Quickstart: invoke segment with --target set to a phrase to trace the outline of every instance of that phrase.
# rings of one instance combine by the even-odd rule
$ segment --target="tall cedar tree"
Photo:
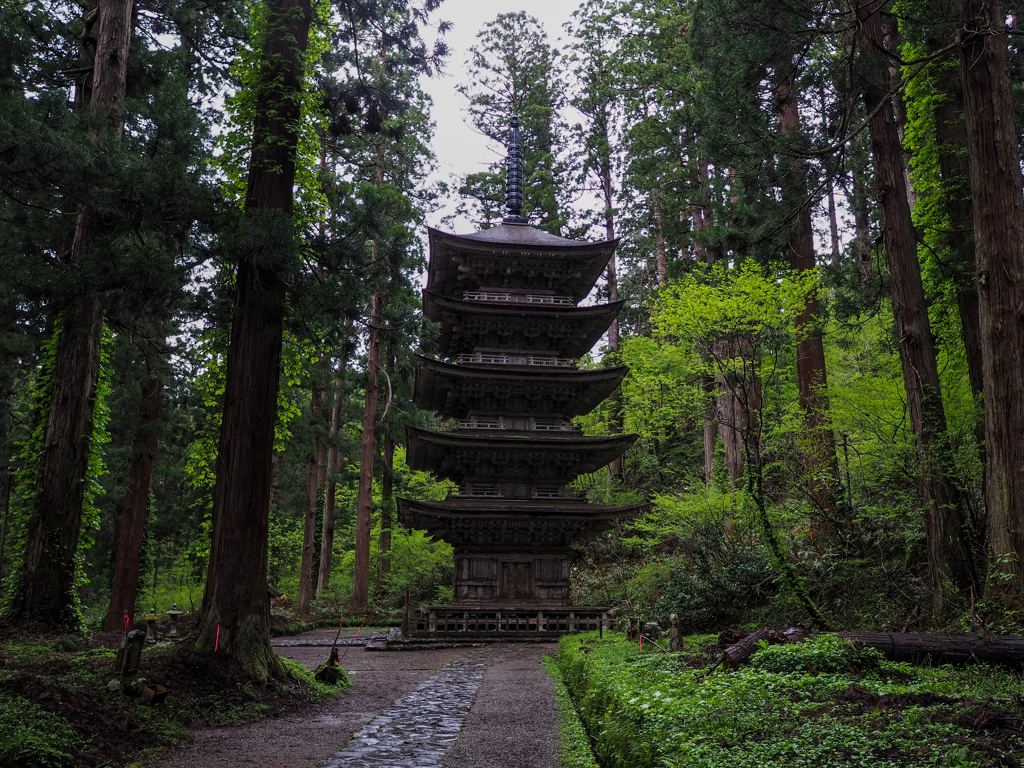
[[[804,423],[804,450],[808,491],[817,510],[813,518],[818,533],[824,533],[838,522],[836,499],[839,482],[839,469],[834,436],[830,425],[827,392],[827,374],[818,300],[816,295],[808,294],[804,309],[796,318],[797,349],[796,361],[799,401]],[[798,273],[815,269],[814,234],[806,180],[808,171],[806,162],[795,153],[787,156],[787,148],[783,146],[781,158],[784,201],[796,208],[796,214],[789,228],[788,250],[791,270]],[[774,93],[780,134],[795,144],[801,143],[801,127],[794,56],[786,51],[774,65]]]
[[[151,374],[145,377],[141,387],[135,439],[129,463],[127,485],[119,527],[117,551],[108,608],[103,621],[103,630],[109,632],[123,628],[125,614],[134,618],[140,572],[140,563],[150,491],[158,442],[157,428],[163,385],[160,378]]]
[[[989,540],[993,558],[989,594],[1016,608],[1024,605],[1024,386],[1021,362],[1024,355],[1024,205],[1021,195],[1022,184],[1007,47],[1004,5],[999,1],[961,0],[958,11],[962,25],[961,68],[965,99],[976,246],[975,257],[980,309],[980,327],[985,411],[986,495]]]
[[[870,2],[856,6],[858,58],[863,79],[861,85],[869,118],[870,140],[875,170],[875,183],[882,214],[885,250],[890,276],[897,338],[911,424],[916,439],[922,476],[921,487],[924,504],[929,580],[935,613],[942,613],[953,599],[978,587],[969,550],[962,499],[954,477],[934,344],[917,256],[917,244],[910,213],[895,115],[887,86],[890,78],[879,3]]]
[[[243,226],[266,238],[258,250],[238,253],[235,306],[227,362],[223,419],[218,450],[213,498],[211,547],[197,649],[240,662],[264,674],[279,676],[283,670],[269,643],[269,604],[267,592],[267,542],[273,448],[287,287],[286,274],[294,256],[295,236],[292,214],[303,69],[311,21],[310,0],[269,0],[253,128],[253,144],[248,173]]]
[[[469,99],[470,120],[480,132],[503,147],[511,117],[516,115],[520,121],[525,171],[523,214],[534,226],[556,235],[563,235],[567,222],[568,183],[570,178],[559,155],[564,149],[564,129],[559,116],[565,101],[565,87],[562,81],[559,52],[548,43],[545,31],[537,19],[521,12],[500,14],[477,35],[479,43],[470,48],[470,60],[467,65],[467,84],[456,86],[457,91]],[[481,226],[501,219],[504,206],[503,161],[503,157],[493,163],[489,171],[466,176],[459,193],[475,200],[473,216]]]
[[[48,409],[45,418],[44,442],[34,486],[23,561],[7,614],[12,623],[76,629],[79,623],[74,592],[77,547],[79,538],[96,387],[99,370],[103,321],[102,294],[89,289],[63,305],[55,330],[58,335]],[[133,0],[102,0],[87,13],[87,26],[96,28],[95,37],[83,35],[82,64],[85,75],[76,88],[76,107],[99,109],[105,117],[90,129],[90,137],[98,143],[120,139],[124,127],[118,112],[126,92],[129,52],[134,24]],[[96,257],[93,250],[102,225],[88,200],[78,206],[73,235],[61,258],[68,263],[84,269]],[[88,50],[93,39],[95,51]]]
[[[581,183],[586,184],[588,176],[593,178],[602,208],[600,216],[603,221],[604,236],[607,241],[616,240],[616,199],[619,185],[616,176],[616,158],[622,112],[622,100],[617,90],[612,58],[608,51],[607,19],[599,15],[601,5],[593,1],[574,12],[574,41],[568,61],[574,75],[575,87],[568,100],[584,117],[586,121],[573,127],[574,138],[584,152]],[[605,364],[617,364],[620,347],[619,321],[617,315],[607,330],[607,349],[610,354],[604,358]],[[619,298],[616,257],[613,251],[605,272],[608,302],[617,302]],[[611,400],[612,413],[608,426],[610,435],[624,432],[621,391],[617,390]],[[608,466],[612,477],[621,478],[623,474],[623,456],[618,456]]]

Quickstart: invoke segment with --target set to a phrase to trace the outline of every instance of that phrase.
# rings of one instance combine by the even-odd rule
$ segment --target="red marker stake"
[[[130,618],[128,614],[126,613],[124,617],[125,619],[125,629],[126,637],[129,629],[130,619]]]
[[[219,647],[219,645],[220,625],[218,624],[217,626],[215,642],[215,653],[216,653]]]

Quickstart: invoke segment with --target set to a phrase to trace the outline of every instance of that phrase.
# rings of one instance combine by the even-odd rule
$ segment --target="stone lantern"
[[[184,612],[180,610],[175,602],[171,610],[165,611],[169,621],[169,625],[167,633],[167,637],[178,637],[177,621],[179,616]]]
[[[156,614],[156,610],[154,607],[150,614],[143,619],[147,622],[146,635],[146,644],[155,644],[157,640],[156,633],[156,624],[161,618]]]

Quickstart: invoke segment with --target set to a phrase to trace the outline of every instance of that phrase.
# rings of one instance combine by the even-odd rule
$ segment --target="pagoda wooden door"
[[[501,565],[501,573],[499,587],[499,600],[528,600],[533,598],[532,569],[532,561],[503,561]]]

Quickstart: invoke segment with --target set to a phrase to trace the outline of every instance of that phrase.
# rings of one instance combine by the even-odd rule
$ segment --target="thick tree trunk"
[[[381,348],[382,296],[376,292],[372,295],[369,325],[364,415],[361,441],[360,470],[357,505],[355,556],[352,595],[352,605],[355,610],[365,610],[368,605],[370,542],[372,526],[372,485],[376,444],[376,429]]]
[[[798,400],[803,413],[805,472],[808,493],[817,508],[813,524],[814,533],[824,533],[837,522],[836,492],[839,486],[839,470],[834,437],[830,423],[827,390],[827,373],[821,329],[819,323],[819,302],[816,295],[807,297],[805,305],[796,319]],[[806,204],[806,164],[802,159],[793,157],[782,160],[786,167],[783,200],[801,207],[789,230],[789,257],[791,270],[798,275],[816,267],[810,206]],[[798,138],[802,132],[794,82],[795,72],[791,59],[787,58],[776,64],[775,89],[780,134],[788,138]]]
[[[853,186],[854,193],[852,203],[854,216],[855,250],[857,257],[860,277],[862,298],[868,299],[874,276],[874,270],[870,232],[870,219],[868,211],[868,195],[867,186],[864,180],[866,169],[855,167],[852,172]]]
[[[379,539],[380,556],[378,565],[377,586],[378,591],[383,587],[383,582],[390,570],[390,551],[393,527],[396,517],[396,503],[394,493],[394,459],[395,443],[391,421],[386,421],[384,425],[383,455],[381,528]],[[388,366],[389,373],[393,373],[393,358],[389,357]]]
[[[731,488],[735,489],[743,475],[744,469],[744,455],[743,448],[745,424],[743,409],[733,387],[727,386],[725,382],[720,382],[717,403],[717,420],[719,427],[719,434],[723,444],[725,466]],[[721,357],[729,353],[723,348],[717,354]]]
[[[718,412],[716,405],[716,383],[713,375],[706,373],[702,376],[702,390],[705,401],[705,409],[703,415],[703,435],[704,477],[706,488],[710,490],[714,482],[715,462],[719,432]],[[708,192],[708,162],[701,160],[698,164],[698,177],[700,193],[699,204],[694,207],[692,217],[694,257],[697,262],[712,266],[715,261],[714,252],[704,248],[699,239],[699,233],[707,226],[708,216],[707,210]],[[702,361],[706,366],[710,362],[707,355],[702,355]]]
[[[862,84],[866,108],[870,116],[870,137],[875,169],[876,188],[882,214],[886,256],[892,280],[892,302],[911,425],[916,437],[922,479],[921,488],[924,505],[929,577],[934,613],[942,613],[957,594],[964,596],[977,585],[965,532],[965,517],[958,488],[953,477],[937,364],[917,255],[917,246],[905,186],[900,145],[891,103],[882,103],[888,98],[886,58],[881,55],[883,38],[878,4],[872,3],[857,6],[859,59],[865,80]]]
[[[974,217],[985,413],[986,491],[989,539],[992,557],[989,594],[1018,609],[1024,602],[1024,440],[1024,375],[1021,365],[1024,354],[1024,206],[1005,27],[1005,9],[999,1],[960,0],[960,15],[964,31],[961,51]]]
[[[964,107],[963,87],[958,72],[950,70],[936,83],[939,90],[945,97],[936,108],[935,119],[938,144],[938,160],[946,192],[943,196],[943,204],[951,226],[944,235],[955,274],[958,306],[971,389],[977,397],[983,393],[983,365],[978,292],[974,277],[974,237],[970,190],[970,165],[967,128],[962,118]]]
[[[299,617],[308,615],[315,588],[313,569],[316,540],[316,523],[320,490],[323,486],[327,471],[327,443],[321,431],[325,416],[323,405],[324,392],[319,386],[315,383],[311,392],[311,408],[313,417],[315,434],[314,441],[314,458],[307,466],[307,504],[304,519],[303,541],[300,564],[299,590],[293,614]]]
[[[834,182],[831,177],[828,184],[827,201],[830,232],[831,251],[831,262],[833,266],[839,266],[841,259],[841,249],[834,189]]]
[[[602,182],[605,199],[605,221],[606,239],[610,241],[615,239],[615,224],[613,211],[612,184],[610,167],[605,167]],[[610,404],[613,413],[609,425],[609,435],[621,434],[624,430],[624,418],[622,408],[622,392],[620,387],[613,395]],[[609,302],[613,303],[619,300],[616,256],[613,250],[607,266],[607,281]],[[619,321],[617,315],[613,320],[608,331],[608,350],[615,359],[620,348]],[[624,469],[624,458],[618,455],[608,466],[608,471],[612,480],[622,480]]]
[[[213,495],[213,526],[206,588],[202,606],[197,649],[239,662],[261,673],[279,677],[284,672],[269,643],[269,604],[267,588],[267,535],[271,485],[271,470],[287,287],[284,275],[293,257],[294,243],[276,241],[260,254],[241,254],[236,276],[236,298],[227,362],[223,420],[217,459],[217,475]],[[246,214],[255,228],[260,220],[291,224],[302,72],[311,18],[310,0],[270,0],[261,62],[246,200]]]
[[[133,450],[128,469],[128,481],[120,527],[110,600],[103,624],[103,629],[106,633],[124,628],[124,616],[134,617],[138,586],[140,562],[155,455],[158,446],[157,421],[159,415],[162,385],[159,379],[152,377],[142,385],[139,419]]]
[[[342,464],[343,457],[338,446],[341,424],[341,418],[345,395],[343,386],[350,348],[348,340],[343,345],[342,355],[338,362],[333,390],[334,394],[330,423],[329,444],[327,456],[324,510],[321,535],[319,567],[316,589],[316,595],[321,595],[329,587],[332,571],[334,538],[336,521],[337,489],[337,474]]]
[[[79,619],[74,591],[76,554],[80,531],[102,339],[103,303],[100,295],[88,291],[61,308],[48,411],[45,415],[44,446],[33,491],[24,556],[6,616],[12,623],[78,630]],[[126,90],[129,52],[134,23],[133,0],[100,0],[95,11],[98,20],[86,20],[90,28],[96,27],[95,52],[91,62],[86,42],[83,46],[83,65],[92,67],[92,80],[84,79],[76,91],[76,105],[88,104],[106,113],[106,124],[89,129],[91,138],[97,141],[108,132],[120,139],[124,127],[119,114]],[[82,266],[91,259],[97,230],[102,227],[88,202],[79,207],[67,262]]]
[[[655,242],[656,270],[657,282],[659,288],[667,284],[667,245],[664,230],[664,219],[659,202],[654,200]]]

